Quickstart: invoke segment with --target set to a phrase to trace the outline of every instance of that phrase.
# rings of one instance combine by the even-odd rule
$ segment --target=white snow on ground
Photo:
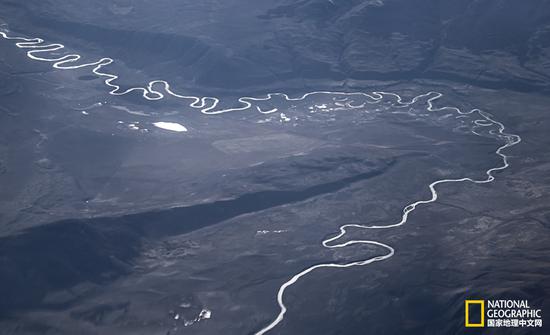
[[[187,128],[182,125],[178,123],[170,122],[157,122],[153,123],[153,125],[159,128],[161,128],[167,130],[178,132],[187,132]]]

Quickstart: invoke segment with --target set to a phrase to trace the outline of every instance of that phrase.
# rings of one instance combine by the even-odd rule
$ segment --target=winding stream
[[[119,76],[105,71],[106,67],[115,61],[111,58],[102,58],[94,62],[78,64],[81,56],[77,54],[69,54],[51,58],[47,55],[66,48],[60,43],[47,44],[42,38],[28,38],[9,35],[9,31],[5,27],[0,30],[0,35],[5,39],[13,41],[18,48],[27,50],[26,55],[31,59],[51,63],[53,68],[64,70],[71,70],[89,67],[95,75],[104,78],[104,84],[110,88],[109,95],[121,95],[139,91],[146,100],[160,100],[168,96],[189,101],[188,106],[198,110],[204,114],[212,115],[238,111],[255,110],[262,114],[271,114],[277,112],[278,108],[263,110],[254,102],[267,101],[275,97],[290,101],[300,101],[313,96],[330,97],[339,106],[349,109],[361,109],[367,104],[380,103],[386,96],[396,100],[395,108],[408,108],[422,99],[427,99],[427,110],[431,112],[448,112],[463,125],[467,124],[471,132],[475,135],[494,138],[503,144],[496,149],[495,154],[501,158],[502,164],[487,170],[483,179],[475,179],[468,177],[437,180],[428,185],[431,194],[431,198],[414,201],[404,207],[401,218],[398,222],[382,225],[345,224],[340,226],[337,234],[321,242],[325,248],[334,249],[360,244],[380,247],[386,250],[386,254],[344,264],[332,263],[324,263],[311,266],[294,275],[280,286],[276,298],[280,311],[273,321],[257,332],[256,335],[266,334],[280,324],[284,319],[287,309],[284,299],[286,290],[308,274],[323,268],[346,268],[365,265],[386,260],[394,256],[395,250],[392,246],[374,240],[351,240],[341,243],[337,241],[345,237],[348,228],[369,229],[388,229],[398,227],[407,223],[410,214],[421,205],[425,205],[435,202],[438,198],[437,188],[445,184],[467,182],[477,184],[486,184],[495,180],[494,173],[506,169],[509,165],[508,156],[502,151],[521,142],[520,136],[505,132],[505,126],[496,120],[489,114],[478,109],[463,112],[458,108],[449,106],[435,107],[434,102],[442,97],[443,93],[431,92],[417,96],[409,101],[404,101],[398,94],[387,92],[374,92],[370,93],[356,92],[342,92],[320,91],[309,92],[301,96],[293,98],[283,93],[270,93],[262,97],[238,97],[241,107],[218,109],[219,98],[184,95],[174,92],[166,80],[152,80],[144,87],[132,87],[123,90],[116,82]]]

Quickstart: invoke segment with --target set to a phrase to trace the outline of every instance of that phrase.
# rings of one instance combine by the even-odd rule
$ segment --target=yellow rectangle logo
[[[465,327],[484,327],[485,323],[485,301],[483,300],[465,300]],[[469,309],[470,305],[480,305],[480,322],[478,323],[474,323],[470,322],[470,316]]]

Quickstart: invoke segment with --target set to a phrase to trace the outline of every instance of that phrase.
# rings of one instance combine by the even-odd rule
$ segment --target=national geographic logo
[[[485,300],[465,300],[465,327],[484,327],[485,323]],[[472,306],[479,306],[479,312],[474,312]],[[472,321],[472,319],[476,319],[476,321]],[[469,313],[472,311],[474,313]]]
[[[543,326],[542,311],[541,309],[532,308],[527,300],[465,300],[465,327],[472,328],[480,328],[484,327],[499,328],[540,328]]]

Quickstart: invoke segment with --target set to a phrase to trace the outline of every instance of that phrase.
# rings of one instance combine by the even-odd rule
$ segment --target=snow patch
[[[154,122],[153,125],[159,128],[172,131],[179,132],[187,132],[187,128],[182,125],[178,123],[170,122]]]

